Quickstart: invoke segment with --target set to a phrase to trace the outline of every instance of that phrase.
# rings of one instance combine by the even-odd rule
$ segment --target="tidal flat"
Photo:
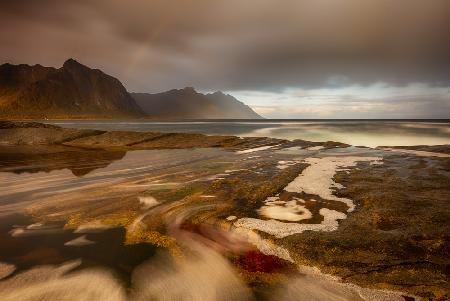
[[[450,146],[359,147],[337,142],[316,142],[259,137],[215,136],[185,133],[162,133],[71,129],[31,122],[0,122],[0,300],[59,299],[62,295],[68,300],[425,300],[449,300],[450,198]]]

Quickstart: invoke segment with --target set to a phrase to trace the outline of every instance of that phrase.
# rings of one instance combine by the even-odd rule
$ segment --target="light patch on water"
[[[31,224],[31,225],[24,227],[19,226],[11,230],[9,233],[12,237],[22,237],[31,236],[44,235],[58,233],[63,231],[60,227],[52,225],[47,225],[47,226],[40,224]]]
[[[264,220],[253,218],[241,218],[234,223],[235,226],[251,230],[258,230],[272,235],[278,238],[283,238],[294,234],[298,234],[307,231],[335,231],[338,227],[338,219],[346,219],[346,214],[333,210],[325,208],[321,208],[319,212],[323,217],[323,221],[319,224],[309,224],[287,223],[271,219],[272,220]]]
[[[292,160],[290,161],[278,161],[278,163],[277,168],[281,170],[285,169],[296,164],[300,162],[301,161]]]
[[[145,217],[152,212],[152,208],[160,204],[160,202],[156,200],[157,199],[151,196],[147,196],[145,197],[139,197],[139,201],[144,205],[143,207],[146,211],[135,218],[131,224],[129,225],[127,230],[130,232],[134,232],[135,231],[139,228],[144,228],[147,226],[142,222]]]
[[[25,228],[30,229],[38,229],[42,227],[44,225],[41,223],[36,223],[29,225]]]
[[[60,267],[42,266],[19,274],[14,277],[3,282],[0,286],[0,299],[3,301],[20,301],[43,300],[98,300],[121,301],[126,300],[125,290],[117,283],[117,281],[109,271],[95,270],[76,272],[68,275],[64,275],[63,271],[70,270],[64,267]]]
[[[65,243],[64,245],[67,246],[76,246],[74,247],[90,245],[95,243],[95,242],[88,239],[87,239],[86,235],[83,235],[79,237]]]
[[[343,198],[333,195],[333,188],[343,188],[338,183],[334,182],[333,178],[336,172],[340,170],[346,170],[343,168],[354,167],[359,162],[370,161],[368,162],[381,161],[382,157],[368,157],[346,156],[344,157],[340,157],[306,158],[304,162],[310,164],[302,173],[286,186],[284,190],[288,192],[304,193],[317,195],[324,199],[337,201],[345,203],[348,207],[348,212],[354,211],[355,206],[353,201],[347,198]]]
[[[140,203],[143,205],[143,209],[148,209],[157,205],[160,204],[154,197],[150,196],[139,196],[138,198]]]
[[[299,146],[295,146],[291,147],[287,147],[276,151],[278,153],[285,155],[293,155],[304,156],[312,154],[310,153],[312,152],[304,148]]]
[[[73,232],[76,233],[99,233],[103,232],[107,230],[116,227],[113,225],[109,225],[103,224],[97,221],[95,222],[94,222],[83,224],[77,227],[77,229]]]
[[[166,182],[164,183],[150,183],[136,184],[132,183],[128,184],[121,184],[121,187],[125,189],[129,189],[142,188],[162,187],[166,186],[168,187],[179,186],[180,184],[181,183],[173,182]]]
[[[0,282],[0,301],[61,300],[105,300],[116,301],[141,300],[251,300],[250,291],[243,282],[228,260],[212,249],[190,241],[189,246],[192,252],[181,261],[173,264],[168,264],[168,258],[160,256],[151,261],[142,264],[133,271],[130,289],[125,288],[122,283],[115,278],[110,271],[98,268],[66,273],[74,269],[74,265],[36,267]]]
[[[432,157],[449,158],[450,156],[450,154],[433,152],[425,151],[414,150],[391,148],[382,148],[382,150],[396,152],[413,155],[424,157]]]
[[[322,146],[313,146],[311,147],[306,148],[306,150],[313,151],[321,150],[325,148]]]
[[[269,199],[265,201],[265,205],[261,207],[258,211],[259,214],[268,218],[280,220],[293,221],[298,221],[312,218],[312,214],[305,206],[297,204],[297,200],[295,199],[286,202],[280,201],[273,201]]]
[[[178,265],[174,270],[169,268],[160,260],[155,260],[153,267],[151,264],[141,266],[133,273],[134,285],[134,293],[131,299],[136,300],[239,300],[250,300],[250,293],[248,289],[244,284],[237,273],[232,267],[226,259],[212,249],[203,246],[190,240],[189,247],[195,254],[195,256],[189,257]]]
[[[305,200],[299,198],[295,198],[295,196],[293,199],[300,203],[304,204],[305,202]],[[316,201],[313,199],[309,200],[312,201]]]
[[[266,145],[268,146],[263,146],[249,149],[238,151],[236,151],[236,154],[244,154],[251,153],[259,151],[266,150],[277,146],[279,145]]]
[[[230,170],[226,170],[223,172],[228,173],[232,173],[240,171],[245,171],[248,169],[234,169]]]
[[[206,180],[210,181],[219,180],[225,179],[225,178],[230,175],[227,173],[218,173],[220,174],[216,174],[211,176],[206,177]]]

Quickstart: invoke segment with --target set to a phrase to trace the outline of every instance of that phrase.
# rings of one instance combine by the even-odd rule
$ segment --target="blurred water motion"
[[[49,148],[44,152],[40,152],[34,147],[0,147],[0,215],[16,210],[27,204],[41,200],[45,197],[50,197],[58,194],[61,201],[68,198],[79,200],[88,198],[97,194],[113,190],[113,184],[127,183],[125,187],[119,187],[122,192],[126,189],[137,191],[150,187],[153,179],[147,175],[153,173],[157,175],[171,168],[190,164],[199,160],[205,160],[223,155],[224,151],[217,149],[162,150],[140,151],[134,151],[126,153],[122,151],[86,151],[69,148]],[[145,179],[145,183],[139,184],[139,179]],[[103,191],[98,188],[105,187]]]
[[[108,229],[95,234],[91,233],[86,234],[95,244],[69,247],[61,243],[79,235],[79,231],[64,230],[59,226],[60,232],[43,232],[38,229],[58,229],[58,224],[52,227],[34,224],[20,229],[28,230],[30,234],[14,237],[6,232],[11,222],[27,223],[26,219],[18,217],[10,217],[1,223],[0,242],[7,248],[0,251],[0,257],[14,263],[17,270],[11,275],[0,282],[0,300],[189,300],[252,300],[252,294],[230,263],[223,255],[228,252],[240,252],[250,247],[243,240],[229,232],[218,229],[212,225],[204,225],[198,233],[187,231],[183,225],[186,218],[204,210],[204,208],[187,208],[169,205],[156,213],[164,217],[170,233],[178,240],[184,249],[176,261],[161,249],[156,252],[155,248],[144,244],[131,245],[124,244],[124,229],[118,228]],[[130,280],[123,282],[126,278],[121,277],[116,273],[128,265],[130,269]],[[35,257],[24,262],[27,252]],[[38,263],[58,263],[57,265],[41,265]],[[54,250],[47,255],[40,250]],[[12,251],[25,254],[18,257]],[[143,250],[137,252],[137,247]],[[94,268],[90,267],[95,262]]]
[[[193,253],[189,258],[185,258],[181,263],[174,265],[165,256],[155,257],[152,261],[144,263],[136,268],[133,273],[131,286],[128,291],[107,269],[90,269],[68,273],[61,273],[66,271],[67,263],[59,266],[46,266],[38,267],[14,276],[0,283],[0,288],[2,300],[115,300],[119,301],[126,300],[251,300],[250,290],[244,285],[228,262],[216,252],[199,244],[191,243],[190,246]]]
[[[0,300],[118,300],[333,300],[404,300],[396,295],[387,295],[336,281],[315,271],[301,270],[281,243],[255,231],[240,227],[229,219],[231,213],[236,214],[235,218],[255,214],[258,203],[249,206],[237,203],[229,195],[237,192],[236,200],[252,189],[240,185],[240,177],[261,182],[271,179],[280,172],[279,164],[294,156],[306,157],[319,152],[325,156],[344,154],[344,150],[315,148],[304,152],[291,148],[287,151],[267,149],[259,151],[257,156],[218,149],[151,150],[123,152],[89,151],[63,147],[39,149],[24,147],[1,147],[0,163]],[[383,151],[363,148],[345,148],[345,152],[361,155]],[[303,169],[298,165],[293,171],[294,176]],[[216,180],[218,174],[231,182]]]
[[[0,282],[0,300],[10,301],[55,300],[111,300],[115,301],[138,300],[277,300],[323,301],[404,300],[401,296],[380,293],[350,285],[337,282],[330,277],[324,277],[320,274],[308,273],[304,275],[298,272],[295,266],[271,256],[264,255],[243,240],[240,236],[212,225],[205,224],[199,229],[194,229],[184,224],[186,218],[204,210],[202,207],[186,210],[169,206],[163,210],[171,233],[181,244],[183,251],[176,260],[164,252],[151,252],[141,258],[141,263],[131,270],[130,280],[125,282],[112,270],[103,266],[86,266],[87,252],[80,247],[77,254],[81,259],[69,259],[57,265],[39,265],[13,274]],[[238,257],[248,271],[264,273],[271,272],[277,275],[284,275],[279,283],[263,294],[256,294],[244,281],[242,276],[230,261],[230,253]],[[97,259],[109,254],[107,247],[115,249],[113,244],[109,243],[103,250],[96,248]],[[136,256],[135,251],[121,256]]]
[[[23,208],[35,203],[39,206],[50,201],[50,207],[45,212],[51,216],[59,210],[51,204],[83,208],[88,204],[95,205],[101,198],[109,201],[102,206],[107,210],[114,205],[117,196],[126,198],[127,192],[134,200],[141,190],[148,190],[153,185],[165,187],[170,184],[165,177],[188,178],[199,162],[206,165],[209,160],[234,154],[215,149],[116,152],[75,150],[68,148],[48,149],[41,151],[24,147],[12,148],[2,147],[0,165],[0,211],[3,215],[0,224],[0,275],[4,278],[0,282],[0,300],[215,300],[250,300],[251,293],[223,253],[238,252],[249,246],[230,233],[205,224],[197,235],[193,229],[187,230],[185,223],[186,217],[202,212],[203,208],[176,206],[174,202],[156,209],[172,237],[176,238],[183,247],[176,262],[166,249],[144,242],[131,244],[126,242],[127,231],[135,231],[121,226],[109,227],[98,224],[87,225],[74,229],[66,229],[63,222],[50,222],[36,223],[28,216],[20,213]],[[135,204],[148,211],[153,208],[136,200]],[[127,203],[118,199],[117,204],[126,208]],[[138,223],[136,230],[145,225]]]

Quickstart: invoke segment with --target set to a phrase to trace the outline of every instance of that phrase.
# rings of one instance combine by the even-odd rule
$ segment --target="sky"
[[[0,1],[0,63],[21,63],[60,67],[66,59],[73,58],[91,67],[100,69],[120,79],[130,92],[157,92],[190,86],[204,92],[220,90],[233,95],[267,118],[450,118],[450,1],[446,0],[159,0],[28,0]]]

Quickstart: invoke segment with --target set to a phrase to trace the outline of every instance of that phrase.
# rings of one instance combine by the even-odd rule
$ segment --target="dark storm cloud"
[[[446,0],[267,0],[225,1],[203,0],[149,1],[89,0],[71,1],[54,0],[28,1],[0,1],[0,57],[2,61],[34,63],[58,66],[68,57],[74,57],[85,63],[102,69],[120,78],[130,90],[155,91],[189,85],[202,89],[247,90],[282,90],[287,87],[330,87],[356,84],[369,85],[380,81],[392,85],[403,85],[413,82],[420,82],[435,86],[448,86],[450,82],[450,1]]]

